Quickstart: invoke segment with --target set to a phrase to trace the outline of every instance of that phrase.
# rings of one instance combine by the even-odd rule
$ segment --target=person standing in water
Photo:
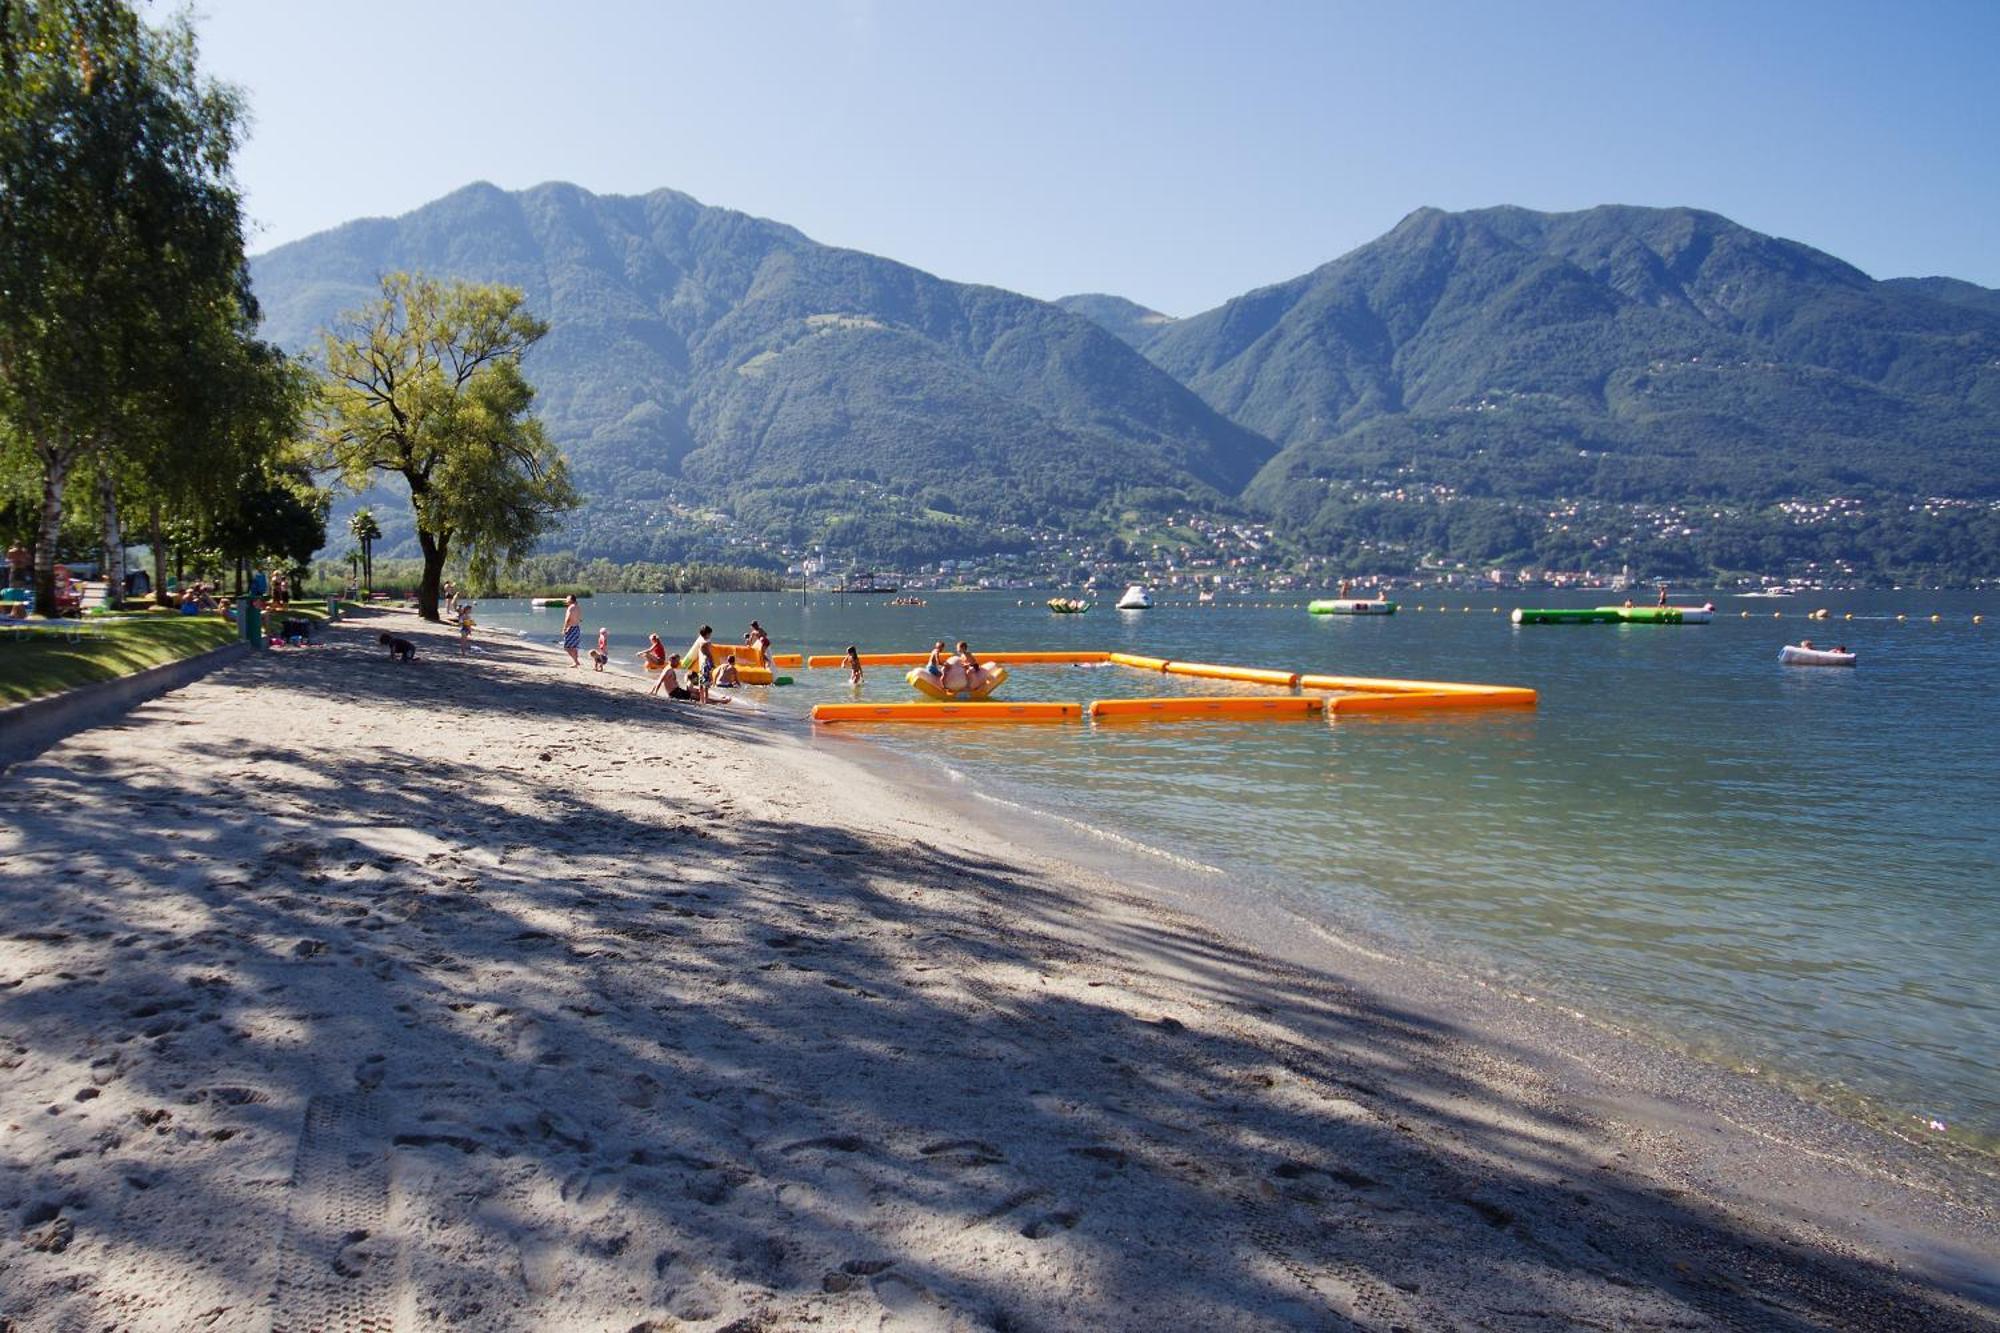
[[[857,645],[848,645],[843,660],[843,664],[850,673],[851,685],[858,690],[863,682],[863,672],[862,665],[859,659]]]
[[[714,671],[714,666],[708,650],[712,642],[713,627],[702,624],[685,658],[690,677],[690,688],[700,701],[707,702]]]
[[[571,594],[566,597],[565,617],[562,629],[562,646],[571,659],[573,668],[581,666],[579,654],[582,633],[581,610],[575,595]]]

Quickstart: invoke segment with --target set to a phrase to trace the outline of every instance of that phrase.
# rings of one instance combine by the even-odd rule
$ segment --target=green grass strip
[[[0,629],[0,703],[16,703],[131,674],[159,665],[187,658],[232,642],[237,636],[235,624],[215,616],[184,617],[163,612],[144,616],[91,618],[74,644],[66,639],[67,630],[51,622],[36,621],[32,630]]]

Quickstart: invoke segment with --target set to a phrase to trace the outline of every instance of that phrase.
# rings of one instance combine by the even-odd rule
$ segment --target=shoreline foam
[[[1743,1082],[1616,1039],[1552,1050],[1544,1024],[1574,1023],[1289,923],[1256,948],[1248,917],[1219,932],[1158,891],[1059,862],[1029,829],[991,831],[810,743],[776,715],[671,706],[505,643],[467,664],[422,625],[423,658],[397,675],[363,632],[231,668],[14,770],[24,818],[4,836],[9,929],[0,944],[5,1196],[19,1200],[24,1239],[0,1259],[0,1311],[36,1324],[93,1315],[145,1326],[261,1327],[272,1313],[372,1302],[409,1327],[765,1321],[921,1327],[1484,1325],[1529,1328],[1561,1315],[1620,1326],[1669,1320],[1978,1328],[2000,1310],[1992,1190],[1813,1107],[1743,1096]]]

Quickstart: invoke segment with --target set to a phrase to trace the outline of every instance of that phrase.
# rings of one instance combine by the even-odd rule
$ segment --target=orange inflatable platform
[[[1326,703],[1322,697],[1288,695],[1267,697],[1191,696],[1097,700],[1090,705],[1089,714],[1094,720],[1106,721],[1199,718],[1304,718],[1321,715]]]
[[[1019,723],[1075,721],[1082,716],[1082,704],[1074,702],[989,702],[948,703],[940,702],[869,704],[858,703],[820,704],[813,707],[811,717],[815,723]]]

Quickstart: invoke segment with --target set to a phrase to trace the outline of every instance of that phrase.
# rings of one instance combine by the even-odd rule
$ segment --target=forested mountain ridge
[[[1802,496],[2000,498],[2000,320],[1972,284],[1879,281],[1811,247],[1757,233],[1710,212],[1611,206],[1560,215],[1503,207],[1456,214],[1420,209],[1382,237],[1311,272],[1164,327],[1142,350],[1219,409],[1285,447],[1246,492],[1303,546],[1333,550],[1367,525],[1356,488],[1426,489],[1434,499],[1583,500],[1630,504],[1723,501],[1754,506]],[[1435,535],[1429,539],[1487,560],[1500,551]]]
[[[1141,349],[1176,320],[1172,317],[1122,297],[1099,293],[1085,293],[1056,298],[1054,304],[1091,320],[1133,347]]]
[[[1884,280],[1885,286],[1995,314],[2000,314],[2000,291],[1957,279],[1939,276],[1917,278],[1896,278]]]
[[[1087,319],[1015,293],[947,281],[886,259],[817,244],[792,228],[660,191],[641,197],[597,196],[563,183],[512,193],[479,183],[396,219],[367,219],[276,249],[252,262],[267,335],[290,349],[311,347],[318,328],[373,297],[377,274],[401,269],[518,286],[552,331],[528,359],[542,417],[592,500],[573,535],[582,548],[623,558],[679,559],[687,555],[663,504],[712,506],[768,539],[793,546],[816,540],[879,560],[988,549],[1019,525],[1092,526],[1122,504],[1224,506],[1275,451]]]
[[[1416,211],[1382,237],[1305,274],[1178,321],[1113,295],[1069,296],[1057,304],[946,280],[673,192],[605,198],[559,183],[514,193],[476,184],[398,219],[361,220],[253,260],[268,335],[296,350],[337,314],[371,298],[377,274],[401,268],[518,285],[553,330],[528,358],[543,416],[591,500],[560,544],[619,559],[779,559],[814,544],[838,560],[895,565],[1002,550],[1031,551],[1051,534],[1138,533],[1164,512],[1267,516],[1291,554],[1389,570],[1431,559],[1569,566],[1634,561],[1682,571],[1778,569],[1804,563],[2000,576],[2000,293],[1943,277],[1880,282],[1831,256],[1694,209]]]

